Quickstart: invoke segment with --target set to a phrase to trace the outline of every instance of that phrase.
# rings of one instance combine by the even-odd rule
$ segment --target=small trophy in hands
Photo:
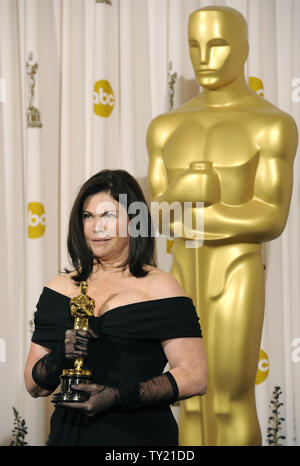
[[[55,394],[52,399],[52,403],[64,402],[68,401],[73,402],[77,401],[82,402],[88,400],[88,394],[83,392],[71,390],[71,385],[88,384],[92,383],[92,374],[90,370],[83,370],[84,357],[74,359],[74,368],[70,369],[64,369],[60,378],[60,392]],[[89,318],[94,314],[95,300],[91,298],[87,295],[88,283],[84,281],[80,283],[81,294],[71,299],[70,304],[71,315],[74,317],[74,329],[88,331],[89,327]]]

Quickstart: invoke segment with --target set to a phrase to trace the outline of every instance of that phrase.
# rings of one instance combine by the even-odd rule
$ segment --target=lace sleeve
[[[37,361],[33,367],[32,372],[32,377],[34,381],[38,386],[47,390],[51,391],[55,390],[58,385],[60,381],[59,377],[61,374],[65,363],[64,346],[63,342],[54,347],[56,348],[44,356],[44,357]]]
[[[139,384],[129,384],[118,388],[119,393],[118,400],[119,409],[122,411],[128,409],[137,409],[149,404],[154,405],[171,404],[178,400],[178,386],[172,374],[169,371],[161,375]]]

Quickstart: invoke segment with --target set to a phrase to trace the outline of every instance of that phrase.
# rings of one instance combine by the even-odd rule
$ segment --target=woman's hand
[[[77,358],[84,358],[88,356],[88,353],[91,347],[95,342],[98,337],[90,328],[88,331],[71,329],[66,331],[65,336],[65,357],[70,360],[74,360]]]
[[[101,412],[105,410],[114,406],[118,405],[119,395],[118,389],[109,386],[94,384],[80,384],[76,385],[72,385],[71,387],[74,391],[78,390],[89,394],[89,399],[84,402],[62,402],[56,403],[56,406],[61,406],[76,409],[84,414],[89,417],[92,417]]]

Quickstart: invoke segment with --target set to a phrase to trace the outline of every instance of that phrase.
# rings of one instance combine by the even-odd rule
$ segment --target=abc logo
[[[107,80],[100,80],[95,83],[94,88],[93,96],[94,102],[94,113],[102,117],[108,117],[112,113],[115,103],[115,98],[114,93],[110,84]]]
[[[46,223],[44,206],[40,203],[35,202],[28,203],[28,238],[39,238],[44,234],[45,230],[45,225]]]
[[[260,351],[259,358],[258,368],[256,378],[256,385],[260,384],[261,383],[267,378],[269,371],[269,359],[266,353],[266,352],[261,349]]]
[[[259,95],[263,97],[264,95],[264,87],[263,83],[259,78],[255,77],[249,77],[249,84],[252,90],[253,90]]]

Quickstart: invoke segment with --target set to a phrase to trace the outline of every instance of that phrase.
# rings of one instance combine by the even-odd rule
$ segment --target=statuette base
[[[74,369],[66,369],[60,377],[60,392],[53,395],[51,402],[55,403],[62,402],[82,402],[86,401],[89,397],[88,393],[72,390],[71,387],[72,385],[85,384],[92,384],[91,375],[91,371],[83,370],[79,373]]]

